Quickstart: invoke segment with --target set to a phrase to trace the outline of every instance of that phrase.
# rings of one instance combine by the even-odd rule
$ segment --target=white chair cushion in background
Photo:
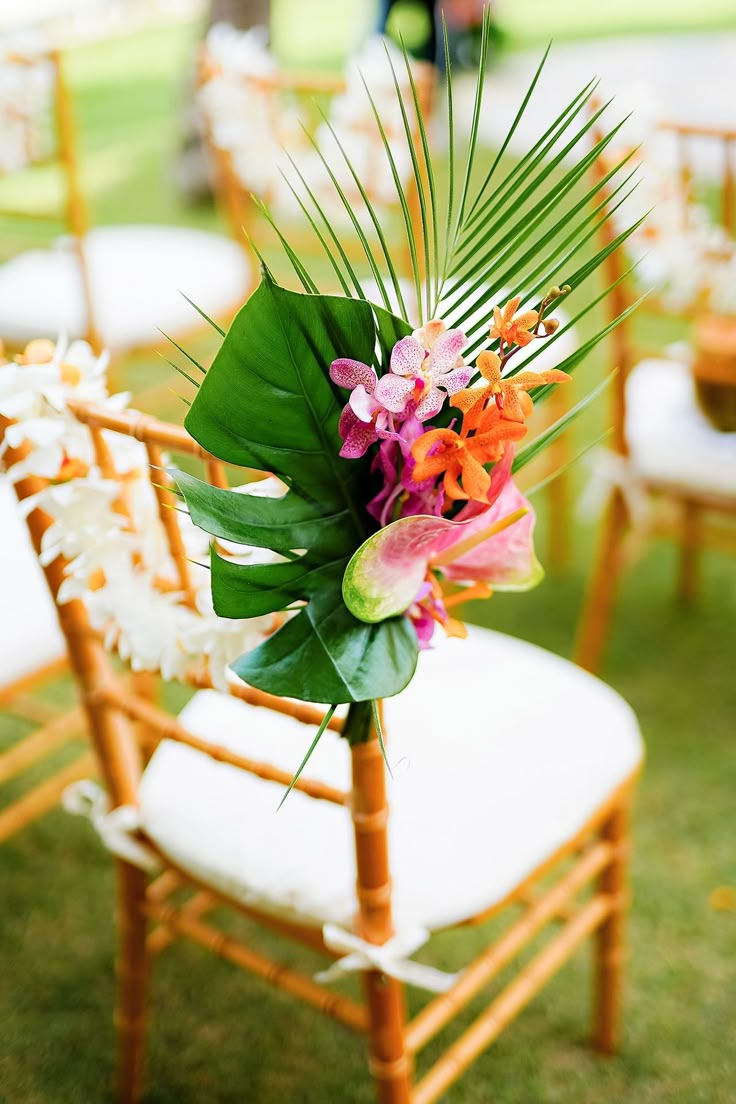
[[[59,627],[55,609],[25,525],[19,514],[15,495],[7,479],[0,477],[0,690],[19,679],[65,655],[65,643]]]
[[[160,329],[175,336],[195,326],[201,320],[181,291],[214,319],[242,304],[253,284],[252,269],[243,250],[237,243],[219,234],[175,226],[123,225],[95,228],[86,236],[86,252],[96,321],[102,343],[113,353],[161,341]],[[71,239],[61,239],[53,249],[26,251],[0,266],[0,338],[17,347],[36,337],[57,338],[61,332],[71,339],[85,336],[87,321],[79,267]]]
[[[388,758],[392,768],[390,830],[395,919],[398,926],[418,924],[434,930],[461,921],[503,900],[521,881],[579,831],[610,793],[634,772],[643,757],[640,733],[631,708],[609,687],[568,662],[531,644],[472,627],[468,641],[453,641],[421,655],[418,674],[405,692],[386,702]],[[163,741],[147,767],[139,792],[143,829],[172,861],[201,881],[250,906],[316,926],[328,921],[349,925],[356,909],[352,829],[348,809],[292,791],[279,813],[275,810],[285,790],[173,741]],[[211,691],[197,693],[180,715],[181,722],[200,737],[294,772],[313,737],[313,730],[290,718]],[[304,774],[349,790],[349,749],[341,737],[327,730]]]
[[[678,361],[663,359],[648,359],[639,363],[630,373],[626,385],[626,434],[634,469],[645,478],[715,495],[736,497],[736,433],[724,433],[714,427],[698,407],[689,365]]]

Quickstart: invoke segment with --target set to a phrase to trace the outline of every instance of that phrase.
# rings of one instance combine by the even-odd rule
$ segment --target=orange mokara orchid
[[[490,339],[499,339],[508,346],[515,344],[522,347],[528,345],[534,340],[536,335],[532,332],[539,322],[539,313],[535,310],[529,310],[524,312],[516,318],[513,318],[521,302],[521,297],[517,296],[512,299],[502,308],[494,307],[493,312],[493,321],[489,333]]]
[[[412,455],[415,461],[413,477],[417,482],[435,478],[444,472],[444,488],[448,498],[455,500],[473,500],[486,503],[490,484],[490,474],[482,465],[500,460],[508,443],[521,439],[526,432],[525,423],[506,420],[496,407],[493,406],[484,412],[478,423],[477,431],[472,437],[463,436],[450,429],[431,429],[416,440],[412,448]],[[462,476],[462,488],[458,481]]]
[[[497,353],[485,351],[478,356],[477,366],[486,382],[483,386],[467,388],[452,396],[451,405],[461,410],[464,415],[463,431],[467,433],[477,428],[489,399],[495,399],[496,406],[506,419],[516,422],[522,422],[532,413],[533,403],[527,392],[537,387],[547,384],[565,382],[570,378],[568,374],[558,369],[553,369],[542,372],[522,371],[512,377],[501,377],[502,363]]]

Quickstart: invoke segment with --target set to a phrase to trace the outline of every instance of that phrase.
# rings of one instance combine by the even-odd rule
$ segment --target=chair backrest
[[[146,757],[162,738],[175,740],[260,777],[288,786],[292,774],[272,764],[253,760],[200,739],[155,705],[119,668],[115,657],[123,658],[133,670],[149,670],[196,688],[217,688],[252,704],[282,712],[312,726],[325,717],[320,708],[262,693],[227,675],[226,665],[278,626],[272,615],[239,622],[215,617],[210,604],[208,572],[195,564],[206,554],[208,538],[179,511],[166,469],[168,450],[177,454],[184,466],[199,466],[212,485],[228,486],[227,471],[181,428],[124,408],[123,396],[107,397],[103,364],[81,341],[54,353],[45,341],[30,350],[25,363],[0,364],[0,409],[15,408],[14,421],[0,415],[0,457],[26,513],[28,527],[56,606],[102,771],[113,805],[137,804],[137,789]],[[353,795],[302,775],[295,787],[311,797],[350,807],[356,827],[356,861],[365,900],[359,895],[363,934],[381,943],[392,933],[384,765],[376,735],[353,749]],[[243,491],[283,493],[284,487],[264,487],[264,480]],[[258,550],[223,548],[220,553],[247,556]],[[344,721],[335,714],[328,727],[341,732]]]
[[[84,242],[88,227],[88,216],[80,179],[75,125],[62,55],[58,50],[17,49],[0,41],[0,184],[5,191],[6,179],[21,172],[50,165],[58,166],[62,179],[63,198],[59,206],[48,210],[27,209],[17,203],[6,204],[0,191],[0,218],[7,221],[6,226],[26,226],[40,222],[59,225],[70,235],[79,270],[87,321],[86,340],[94,347],[99,349]]]
[[[656,124],[637,152],[609,146],[593,165],[598,181],[604,181],[618,161],[630,151],[639,165],[641,181],[630,199],[613,194],[618,179],[612,176],[602,189],[612,217],[600,227],[601,245],[611,245],[617,236],[644,215],[645,220],[632,236],[609,255],[603,269],[608,284],[616,285],[605,301],[611,322],[630,309],[644,292],[648,292],[638,309],[619,324],[612,334],[613,366],[619,371],[614,386],[614,431],[616,448],[626,451],[624,430],[626,375],[643,355],[661,355],[661,348],[644,347],[636,338],[637,321],[646,316],[660,320],[664,317],[686,323],[705,313],[736,315],[736,259],[734,195],[736,140],[735,129],[664,121]],[[591,130],[594,143],[604,136],[597,125]],[[636,277],[628,271],[633,261],[637,264]]]
[[[318,237],[299,201],[305,204],[325,238],[330,236],[329,226],[317,216],[308,198],[311,191],[330,223],[339,227],[342,244],[349,256],[358,257],[360,248],[355,229],[330,176],[331,172],[369,240],[376,238],[365,203],[339,147],[349,156],[369,200],[382,220],[394,221],[400,234],[401,204],[363,77],[381,114],[385,134],[407,201],[417,240],[422,241],[417,225],[420,215],[415,178],[393,76],[381,39],[371,43],[361,65],[352,62],[344,76],[281,71],[258,31],[240,32],[221,25],[211,31],[200,57],[198,99],[204,136],[211,154],[216,190],[236,240],[243,241],[243,229],[250,236],[260,202],[271,210],[280,226],[285,225],[289,242],[299,249],[318,248]],[[429,119],[434,91],[434,66],[413,62],[413,75],[422,118]],[[409,125],[418,144],[419,140],[417,114],[402,55],[392,59]]]
[[[198,688],[219,688],[249,703],[281,712],[312,726],[325,718],[321,708],[267,694],[227,677],[225,665],[276,627],[272,616],[239,622],[216,618],[209,603],[208,572],[189,561],[201,559],[209,539],[172,506],[177,505],[166,471],[166,450],[178,453],[186,466],[199,465],[211,485],[228,486],[227,473],[218,459],[205,452],[182,428],[124,408],[123,396],[107,397],[103,358],[95,358],[90,347],[80,342],[54,352],[45,341],[26,351],[26,363],[0,364],[0,410],[14,410],[12,422],[0,413],[0,458],[25,509],[29,530],[56,606],[94,744],[113,807],[135,804],[145,758],[162,738],[178,741],[221,761],[287,787],[292,781],[291,773],[267,762],[256,761],[201,739],[151,702],[150,696],[125,679],[113,661],[117,654],[134,670],[148,669]],[[375,730],[361,721],[370,715],[367,705],[358,718],[363,740],[351,748],[352,786],[350,794],[301,774],[294,786],[310,797],[349,807],[354,826],[360,934],[370,941],[383,944],[392,934],[385,767]],[[345,722],[334,714],[328,727],[341,732]],[[284,488],[269,487],[269,493],[283,493]],[[235,554],[250,554],[240,546]]]

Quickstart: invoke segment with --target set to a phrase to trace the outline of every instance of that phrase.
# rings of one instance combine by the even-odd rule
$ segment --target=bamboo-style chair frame
[[[658,506],[647,526],[647,536],[674,539],[680,547],[678,597],[685,606],[693,604],[698,594],[701,551],[710,548],[736,554],[736,498],[716,493],[699,492],[684,486],[636,477],[654,506]],[[596,555],[580,621],[575,655],[577,663],[592,672],[599,669],[610,630],[617,588],[626,563],[625,542],[632,522],[622,489],[615,486],[605,512]],[[719,187],[721,224],[733,236],[736,228],[736,129],[665,121],[659,128],[675,136],[678,155],[677,175],[685,196],[691,195],[695,173],[691,142],[707,140],[722,149],[722,173]],[[613,450],[625,460],[629,452],[625,431],[627,378],[631,370],[643,357],[662,355],[660,350],[642,347],[635,338],[633,318],[628,317],[612,331],[610,348],[617,373],[612,389]],[[627,264],[624,246],[619,246],[607,259],[605,272],[608,282],[616,285],[607,300],[611,321],[635,303],[635,290],[625,278]],[[648,297],[635,313],[692,320],[695,312],[676,313],[665,308],[657,296]],[[615,235],[609,221],[600,228],[604,243],[610,243]],[[607,169],[601,161],[594,169],[602,177]]]
[[[0,754],[0,787],[7,785],[40,763],[55,756],[64,746],[86,735],[85,717],[80,705],[70,709],[53,706],[35,692],[69,670],[65,656],[15,681],[0,688],[0,711],[36,726]],[[64,790],[72,783],[88,776],[96,770],[94,757],[89,749],[78,753],[68,762],[47,774],[0,810],[0,845],[56,806]]]
[[[60,224],[72,239],[77,260],[87,322],[86,331],[82,336],[98,354],[103,347],[95,315],[92,291],[93,285],[86,256],[85,239],[92,226],[82,181],[76,118],[66,72],[65,55],[60,49],[53,49],[41,54],[27,55],[14,51],[4,56],[13,64],[34,65],[45,62],[53,67],[53,124],[55,143],[51,155],[30,165],[28,169],[50,165],[58,166],[63,180],[63,209],[45,211],[25,210],[21,207],[0,207],[0,217],[26,223],[39,221]],[[160,340],[132,345],[121,353],[125,357],[148,351],[159,351],[168,347],[168,339],[162,336]],[[186,341],[207,330],[210,323],[198,317],[189,327],[174,334],[178,341]],[[215,321],[225,324],[229,322],[242,304],[242,297],[238,296]],[[0,66],[4,57],[0,52]]]
[[[51,165],[60,167],[64,187],[63,210],[31,211],[16,207],[0,207],[0,217],[22,221],[48,221],[62,224],[73,239],[79,270],[88,327],[83,337],[98,352],[101,347],[95,320],[90,280],[86,259],[84,241],[89,228],[89,219],[80,176],[77,135],[71,100],[61,51],[57,49],[28,56],[16,50],[0,56],[0,66],[4,63],[22,66],[50,65],[53,71],[53,149],[44,159],[33,159],[29,164],[29,168]]]
[[[582,829],[500,903],[464,922],[477,925],[509,906],[521,907],[524,913],[462,973],[447,992],[431,999],[415,1017],[408,1021],[402,984],[377,972],[364,973],[364,1004],[330,991],[310,978],[227,936],[204,917],[223,902],[274,931],[330,955],[319,930],[273,917],[228,899],[201,884],[159,854],[164,872],[153,880],[135,866],[117,859],[119,905],[118,1024],[119,1101],[128,1104],[141,1100],[147,976],[151,958],[178,937],[188,937],[368,1037],[369,1066],[380,1104],[427,1104],[438,1099],[530,1001],[589,935],[597,937],[594,1043],[601,1052],[613,1052],[618,1036],[629,833],[628,814],[635,779],[633,775],[600,806]],[[135,803],[144,761],[161,739],[174,740],[263,778],[288,786],[290,774],[264,762],[255,762],[199,739],[156,705],[149,694],[125,682],[112,665],[99,634],[92,631],[84,605],[79,599],[57,606],[97,757],[113,807]],[[372,944],[384,944],[393,934],[384,759],[374,730],[366,741],[351,747],[352,790],[348,793],[302,775],[295,786],[309,797],[348,806],[352,817],[357,867],[357,934]],[[150,463],[156,468],[156,495],[177,576],[167,585],[191,595],[189,574],[172,505],[174,492],[161,481],[162,448],[199,459],[211,484],[227,486],[227,475],[221,463],[201,449],[183,429],[135,413],[117,414],[77,402],[69,404],[78,420],[89,427],[100,468],[109,478],[113,473],[102,430],[126,434],[144,442]],[[535,938],[555,920],[563,925],[421,1078],[414,1080],[415,1056]],[[318,724],[323,714],[314,706],[280,699],[238,683],[229,692],[250,703],[290,715],[307,724]],[[29,530],[37,550],[50,520],[38,507],[28,515]],[[56,599],[66,566],[61,557],[43,568],[51,591]],[[21,500],[43,489],[44,481],[33,476],[16,484]],[[193,895],[177,908],[171,896],[185,886]],[[537,882],[554,871],[558,875],[553,887],[540,889]],[[212,685],[202,674],[187,680],[197,687]],[[24,445],[8,455],[10,464],[28,452]],[[329,726],[339,732],[344,722],[333,716]]]
[[[256,199],[268,206],[272,198],[270,191],[257,197],[241,181],[235,169],[231,152],[215,145],[211,126],[206,116],[202,120],[202,131],[211,167],[215,196],[235,240],[248,246],[255,237],[260,238],[260,229],[264,221]],[[278,71],[267,75],[242,75],[241,80],[267,99],[275,136],[283,133],[279,115],[280,100],[286,95],[297,98],[304,106],[305,116],[303,121],[308,130],[321,120],[315,101],[329,99],[346,91],[347,85],[344,76],[313,72]],[[424,120],[430,117],[434,99],[436,75],[435,67],[425,62],[414,62],[414,77],[420,109]],[[302,220],[288,220],[288,241],[298,255],[319,251],[319,238]],[[416,242],[421,242],[421,211],[416,181],[412,173],[405,185],[407,203]],[[200,52],[198,64],[198,84],[200,88],[219,70],[204,45]],[[365,254],[352,228],[347,227],[340,243],[351,260],[365,261]],[[411,276],[411,253],[407,242],[398,257],[404,276]],[[379,160],[385,157],[378,132],[372,124],[365,140],[374,142]],[[376,202],[375,183],[370,177],[361,182],[371,202]],[[398,215],[401,209],[398,198],[391,204],[378,201],[375,206]],[[413,138],[418,145],[420,136],[415,114],[412,106]],[[387,130],[388,139],[398,137]]]

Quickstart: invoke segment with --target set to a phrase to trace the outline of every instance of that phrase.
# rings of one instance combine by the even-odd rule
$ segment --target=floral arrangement
[[[279,499],[255,499],[210,486],[180,471],[174,475],[194,523],[218,539],[263,547],[279,558],[266,564],[235,564],[210,551],[213,608],[224,617],[252,617],[279,612],[283,626],[232,665],[238,677],[268,693],[322,703],[350,705],[345,733],[351,741],[367,738],[372,717],[380,732],[377,700],[400,693],[414,675],[419,653],[444,635],[463,636],[456,610],[461,602],[503,589],[524,590],[543,577],[533,546],[534,510],[513,479],[597,394],[588,395],[557,422],[528,441],[528,414],[584,360],[608,329],[593,335],[551,371],[535,372],[535,357],[590,311],[602,296],[581,298],[581,288],[629,230],[592,256],[589,244],[607,215],[603,185],[625,198],[626,182],[584,184],[587,171],[615,137],[612,131],[591,147],[585,140],[601,113],[585,116],[592,85],[585,87],[517,164],[504,170],[502,156],[539,78],[539,69],[501,151],[483,167],[478,137],[490,32],[486,10],[474,110],[467,151],[456,150],[452,71],[447,64],[447,188],[439,186],[410,60],[387,57],[422,220],[416,230],[405,186],[375,98],[367,92],[403,218],[403,238],[390,242],[348,151],[342,148],[343,170],[356,186],[347,196],[323,157],[323,166],[365,257],[362,268],[352,263],[330,211],[310,189],[308,215],[320,250],[343,294],[326,294],[284,232],[279,235],[301,291],[282,288],[264,260],[261,283],[235,319],[208,371],[187,353],[202,373],[185,424],[198,443],[224,461],[272,472],[288,489]],[[564,295],[578,306],[567,326],[559,326],[552,312]],[[407,294],[400,263],[407,257],[412,294]],[[575,164],[562,171],[562,158],[575,154]]]

